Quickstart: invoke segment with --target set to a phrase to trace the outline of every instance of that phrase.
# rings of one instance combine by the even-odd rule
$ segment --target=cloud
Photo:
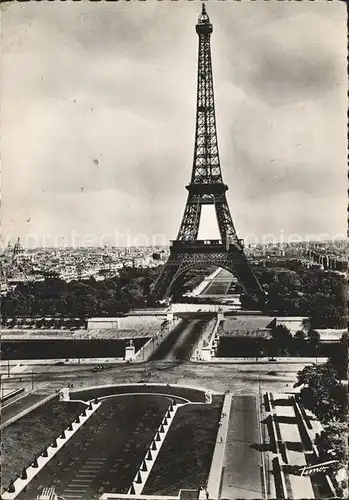
[[[100,234],[115,231],[152,234],[160,233],[173,239],[177,233],[186,198],[185,186],[190,180],[193,154],[196,94],[197,37],[194,27],[200,6],[194,2],[126,2],[109,3],[75,2],[67,9],[63,3],[30,3],[10,5],[3,14],[2,103],[3,233],[23,236],[29,231],[41,235],[57,232],[68,235],[72,231]],[[340,3],[285,2],[218,2],[207,5],[213,26],[212,47],[218,134],[223,178],[230,188],[227,194],[238,232],[261,234],[267,231],[303,232],[311,230],[337,234],[346,230],[346,96],[345,9]]]

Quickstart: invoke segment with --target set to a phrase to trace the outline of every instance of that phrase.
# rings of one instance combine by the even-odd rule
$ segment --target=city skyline
[[[186,197],[185,185],[189,182],[193,152],[196,94],[197,38],[194,27],[200,10],[200,2],[182,3],[95,4],[80,2],[65,9],[62,4],[13,4],[2,13],[3,35],[2,49],[3,55],[3,142],[2,214],[3,240],[35,234],[39,240],[49,234],[67,237],[73,232],[98,238],[107,234],[142,235],[151,241],[154,234],[161,235],[162,244],[176,237]],[[271,234],[298,235],[316,234],[345,237],[347,224],[346,161],[346,94],[345,7],[340,4],[284,4],[206,3],[213,26],[212,50],[218,137],[223,178],[230,188],[227,197],[239,236]]]

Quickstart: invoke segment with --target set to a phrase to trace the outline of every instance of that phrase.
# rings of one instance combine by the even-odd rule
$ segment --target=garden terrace
[[[177,495],[180,488],[198,488],[206,484],[211,465],[223,400],[223,396],[214,396],[211,405],[189,405],[179,408],[148,479],[143,490],[143,495]]]
[[[16,474],[20,474],[23,467],[28,465],[43,449],[45,445],[49,445],[76,416],[82,411],[85,406],[83,403],[76,402],[60,402],[55,398],[25,415],[15,422],[1,430],[1,437],[2,453],[5,459],[2,466],[2,483],[4,487],[8,485],[9,480]],[[37,401],[37,397],[33,403]]]
[[[84,500],[92,500],[104,492],[118,493],[127,493],[129,488],[163,418],[170,404],[170,398],[154,395],[121,395],[102,401],[101,405],[84,424],[57,453],[29,484],[26,490],[21,492],[18,496],[18,500],[32,500],[43,488],[54,484],[58,495],[67,499],[72,498],[80,498]]]

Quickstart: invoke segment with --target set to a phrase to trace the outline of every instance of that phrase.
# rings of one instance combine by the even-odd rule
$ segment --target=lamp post
[[[7,375],[9,379],[10,377],[10,361],[8,357],[7,362]],[[9,351],[9,348],[4,349],[0,350],[0,353],[2,356],[5,351]]]
[[[8,356],[7,365],[7,373],[9,379],[11,375],[10,372],[10,359]],[[12,349],[12,353],[18,352],[17,351],[16,349]],[[7,351],[11,351],[10,346],[9,348],[8,346]]]
[[[260,374],[260,370],[258,373],[258,390],[259,400],[259,404],[261,404],[261,387]]]

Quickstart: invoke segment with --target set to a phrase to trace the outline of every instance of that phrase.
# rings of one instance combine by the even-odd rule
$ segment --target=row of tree
[[[278,325],[271,329],[271,338],[269,342],[269,354],[273,356],[292,356],[297,355],[308,356],[316,356],[320,343],[320,335],[315,329],[303,330],[299,330],[293,335],[287,327],[283,325]]]
[[[14,291],[10,292],[6,297],[2,297],[1,309],[3,324],[11,318],[22,317],[85,318],[91,316],[113,316],[119,313],[124,313],[134,308],[146,306],[151,287],[159,272],[158,268],[149,268],[145,269],[129,267],[120,270],[120,276],[102,281],[96,281],[93,277],[85,281],[73,281],[68,283],[57,278],[47,279],[42,282],[31,282],[18,284]]]
[[[19,284],[14,291],[2,298],[2,307],[3,321],[10,317],[25,316],[79,317],[84,318],[91,315],[108,316],[126,312],[135,307],[142,307],[152,305],[150,295],[152,287],[161,269],[160,267],[144,269],[129,267],[120,270],[120,276],[98,282],[92,278],[86,281],[73,281],[68,283],[53,277],[41,282]],[[297,264],[289,262],[290,268],[261,267],[254,271],[266,292],[267,301],[264,312],[269,314],[311,316],[313,328],[337,328],[346,327],[347,303],[345,295],[346,285],[344,276],[333,273],[326,273],[318,269],[306,269]],[[174,291],[174,300],[182,300],[182,294],[194,288],[211,270],[207,268],[196,268],[189,271],[176,285]],[[249,309],[261,308],[250,296],[242,296],[242,307]]]
[[[307,269],[296,263],[290,262],[289,267],[277,268],[269,267],[256,269],[255,272],[267,295],[267,310],[276,311],[281,315],[308,316],[312,318],[312,328],[342,328],[346,326],[347,311],[346,288],[346,277],[339,274],[326,272],[319,269]],[[248,296],[245,300],[249,301]]]
[[[340,274],[327,272],[316,268],[305,268],[297,261],[285,261],[282,267],[261,267],[254,269],[255,273],[265,292],[267,300],[263,307],[265,313],[289,316],[308,316],[312,318],[312,329],[329,328],[345,328],[347,315],[346,284],[346,278]],[[184,293],[194,288],[209,272],[208,268],[196,268],[189,271],[176,285],[174,299],[179,301]],[[243,309],[260,309],[261,305],[252,296],[243,294],[241,298]],[[237,292],[243,292],[238,283]]]

